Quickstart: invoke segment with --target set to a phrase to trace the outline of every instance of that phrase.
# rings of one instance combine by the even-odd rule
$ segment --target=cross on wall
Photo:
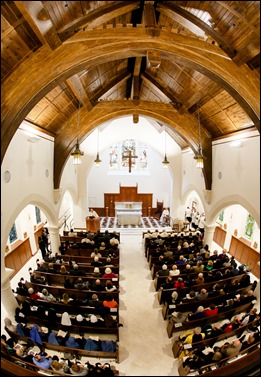
[[[123,155],[124,158],[128,158],[130,160],[128,161],[129,167],[129,172],[131,172],[132,162],[132,158],[138,158],[138,156],[132,155],[132,151],[130,150],[129,150],[127,155]]]

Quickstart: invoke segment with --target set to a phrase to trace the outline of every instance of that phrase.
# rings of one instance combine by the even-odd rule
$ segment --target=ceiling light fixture
[[[167,168],[169,163],[169,162],[167,158],[166,151],[166,126],[164,126],[165,136],[165,156],[163,161],[162,162],[164,168]]]
[[[78,141],[78,134],[80,126],[80,100],[79,102],[78,120],[77,127],[77,139],[75,149],[71,154],[73,157],[73,164],[76,165],[80,165],[81,163],[81,157],[85,154],[80,149]]]
[[[198,140],[199,138],[198,147],[198,151],[196,156],[194,156],[194,159],[198,160],[197,161],[196,167],[199,168],[203,169],[204,167],[204,161],[205,157],[203,155],[201,141],[201,131],[200,120],[199,107],[199,103],[198,105]]]
[[[99,157],[99,126],[97,129],[97,155],[95,160],[94,160],[96,167],[99,167],[101,162],[101,159]]]

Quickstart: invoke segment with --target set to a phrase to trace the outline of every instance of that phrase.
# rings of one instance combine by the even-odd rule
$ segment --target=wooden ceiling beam
[[[92,98],[91,102],[93,103],[97,103],[100,98],[105,95],[109,92],[116,87],[120,85],[124,82],[129,78],[131,77],[131,74],[129,73],[123,73],[116,78],[110,82],[96,93],[94,97]]]
[[[114,18],[118,17],[124,14],[132,11],[140,7],[140,1],[116,1],[112,4],[106,4],[99,7],[94,10],[89,12],[85,15],[77,19],[63,27],[58,30],[58,34],[63,34],[72,33],[84,27],[87,28],[94,28],[99,26],[109,21]]]
[[[157,81],[150,75],[148,73],[144,72],[141,76],[141,78],[145,80],[150,85],[162,96],[163,95],[170,103],[175,109],[179,111],[182,107],[182,103],[180,103],[174,95],[163,85]]]
[[[176,21],[176,14],[182,17],[186,22],[189,21],[202,30],[216,41],[221,49],[231,58],[235,56],[237,52],[223,37],[204,22],[200,19],[184,9],[174,4],[169,2],[164,2],[157,5],[157,10],[165,15],[170,18]],[[187,25],[184,23],[184,28]]]
[[[155,11],[154,5],[154,1],[145,1],[144,5],[143,16],[143,21],[142,21],[146,27],[151,28],[156,28],[157,26]]]
[[[198,123],[196,118],[187,112],[181,115],[169,104],[157,102],[145,101],[141,101],[137,104],[135,100],[100,101],[91,112],[87,112],[84,108],[81,114],[81,122],[83,126],[80,131],[79,138],[79,142],[82,142],[92,130],[101,124],[113,119],[126,115],[137,114],[150,117],[164,124],[167,124],[180,137],[189,145],[195,154],[198,152]],[[65,164],[75,144],[76,138],[75,130],[77,129],[77,117],[75,113],[69,121],[70,127],[65,124],[61,126],[55,140],[54,159],[54,187],[57,188],[59,187],[64,164]],[[212,179],[212,148],[211,139],[203,127],[201,133],[201,138],[203,153],[206,158],[204,165],[203,173],[205,181],[205,188],[211,191]]]
[[[87,110],[90,111],[92,110],[93,106],[90,101],[81,82],[81,81],[77,74],[70,77],[70,78],[66,80],[66,82],[73,93],[81,104],[86,107]]]
[[[17,7],[29,25],[32,29],[43,45],[46,44],[53,50],[59,47],[62,43],[59,37],[56,32],[55,28],[50,18],[41,1],[14,1]]]

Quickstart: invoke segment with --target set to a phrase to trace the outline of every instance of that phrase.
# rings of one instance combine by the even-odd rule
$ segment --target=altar
[[[115,202],[115,215],[117,222],[118,225],[140,225],[141,223],[142,209],[142,202]]]

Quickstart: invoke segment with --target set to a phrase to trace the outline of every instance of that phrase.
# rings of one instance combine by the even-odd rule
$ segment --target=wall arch
[[[238,204],[245,208],[254,218],[259,228],[260,226],[260,217],[257,211],[246,199],[241,196],[237,194],[233,195],[231,195],[223,198],[218,201],[211,209],[208,213],[208,224],[215,224],[216,220],[217,217],[221,210],[232,205]]]

